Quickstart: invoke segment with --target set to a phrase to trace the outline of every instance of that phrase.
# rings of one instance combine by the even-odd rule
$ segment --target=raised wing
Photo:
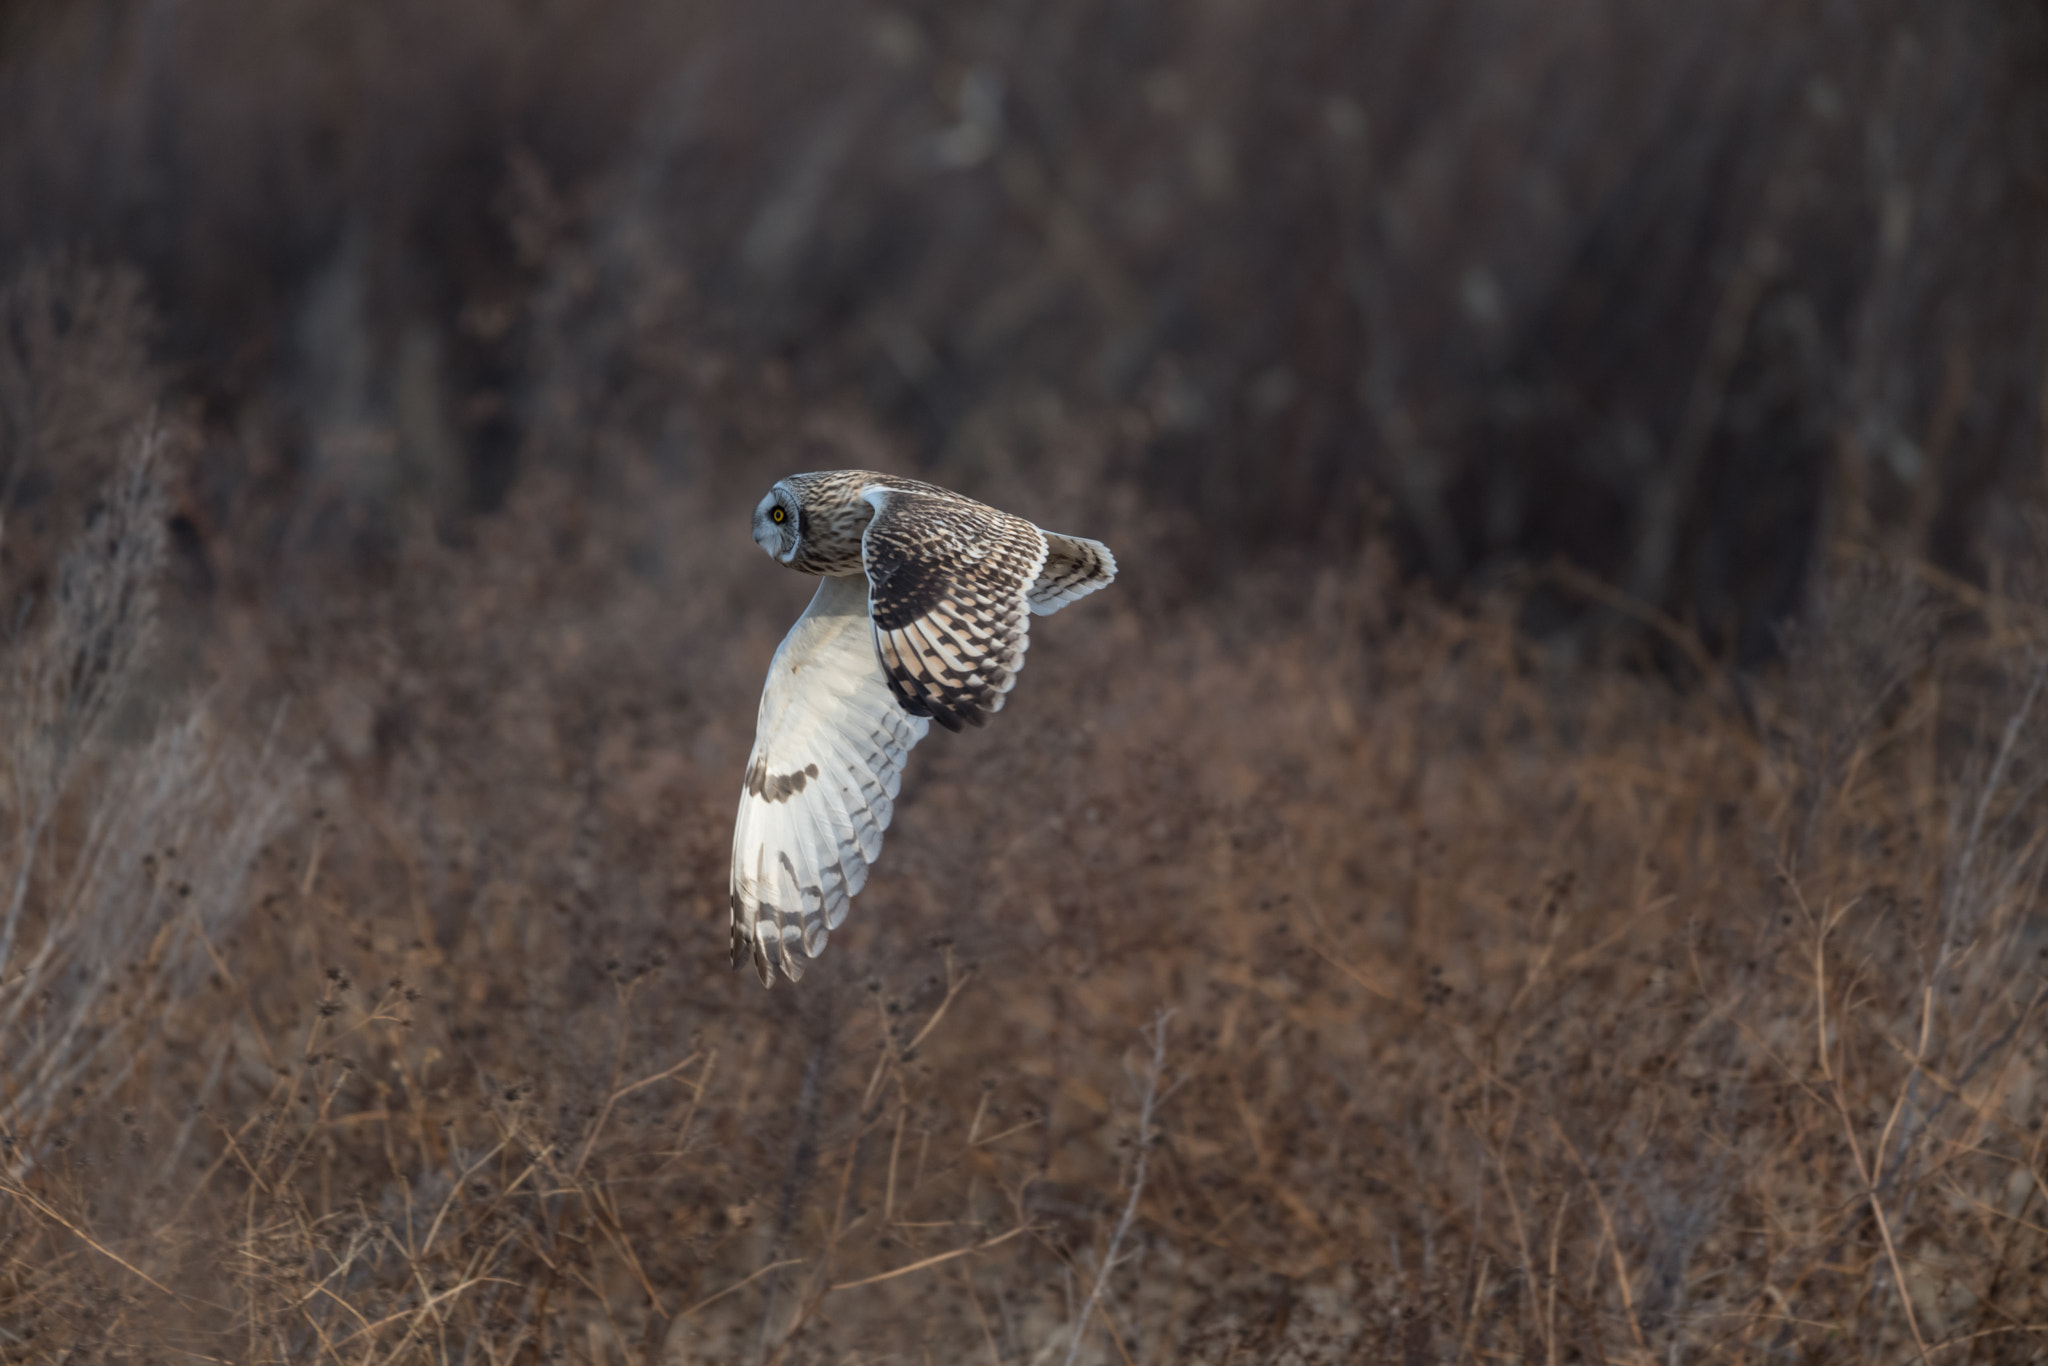
[[[777,967],[794,982],[801,976],[804,958],[822,953],[830,930],[839,927],[882,847],[907,754],[928,731],[929,721],[904,713],[879,663],[869,623],[868,585],[860,575],[824,578],[815,597],[776,652],[764,691],[735,830],[730,892],[732,964],[750,955],[764,985],[771,985]]]
[[[895,698],[912,717],[929,717],[951,730],[982,723],[1002,706],[1028,649],[1027,591],[1036,580],[1048,554],[1045,537],[1031,522],[951,494],[872,486],[863,495],[876,510],[862,537],[876,650]]]

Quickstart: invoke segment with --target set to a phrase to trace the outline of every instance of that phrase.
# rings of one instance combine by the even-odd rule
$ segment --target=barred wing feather
[[[1040,616],[1052,615],[1066,605],[1101,589],[1113,581],[1117,571],[1116,560],[1108,547],[1099,541],[1047,531],[1042,533],[1047,543],[1048,551],[1040,572],[1028,590],[1027,599],[1031,613]]]
[[[1047,539],[1031,522],[951,494],[907,488],[869,487],[863,495],[876,511],[862,538],[875,643],[891,691],[906,712],[958,732],[966,724],[980,726],[1003,705],[1028,648],[1027,594],[1047,559]]]

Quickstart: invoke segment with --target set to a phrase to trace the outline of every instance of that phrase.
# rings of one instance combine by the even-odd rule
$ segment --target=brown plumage
[[[1045,532],[1028,521],[923,482],[858,470],[794,475],[777,483],[755,509],[754,538],[777,562],[824,578],[817,595],[778,650],[764,692],[735,831],[730,902],[734,964],[750,956],[766,984],[778,968],[794,981],[840,923],[880,849],[907,754],[934,721],[951,730],[982,724],[1002,707],[1024,662],[1030,615],[1047,615],[1114,580],[1115,557],[1098,542]]]

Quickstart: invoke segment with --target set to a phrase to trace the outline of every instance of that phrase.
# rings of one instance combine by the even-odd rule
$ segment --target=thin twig
[[[721,1299],[741,1289],[763,1276],[786,1267],[803,1264],[803,1258],[792,1258],[772,1262],[758,1269],[746,1277],[703,1299],[678,1314],[676,1318],[688,1318]]]
[[[1611,1248],[1615,1277],[1631,1334],[1639,1351],[1649,1360],[1650,1350],[1633,1303],[1630,1274],[1610,1209],[1588,1163],[1570,1139],[1557,1119],[1552,1117],[1552,1128],[1577,1166],[1592,1196],[1603,1227],[1605,1243]]]
[[[1089,1322],[1118,1258],[1118,1251],[1133,1222],[1145,1182],[1149,1149],[1152,1137],[1152,1120],[1165,1060],[1167,1026],[1173,1011],[1163,1011],[1155,1018],[1152,1028],[1152,1054],[1146,1074],[1139,1121],[1137,1152],[1129,1196],[1109,1240],[1088,1297],[1075,1321],[1073,1334],[1062,1366],[1074,1366]]]
[[[18,1198],[70,1232],[95,1251],[106,1257],[159,1291],[176,1299],[184,1298],[93,1238],[81,1228],[23,1187],[11,1183],[0,1183],[0,1192]]]
[[[976,1244],[934,1255],[889,1271],[851,1281],[832,1284],[827,1288],[833,1292],[869,1285],[892,1279],[998,1246],[1012,1239],[1024,1231],[1024,1226],[1020,1225],[1004,1233]]]
[[[1825,946],[1829,932],[1846,912],[1846,907],[1822,918],[1814,945],[1813,960],[1818,1055],[1823,1078],[1828,1083],[1837,1113],[1841,1120],[1856,1173],[1863,1186],[1868,1206],[1875,1220],[1905,1318],[1922,1366],[1928,1361],[1928,1347],[1919,1326],[1908,1286],[1876,1182],[1879,1174],[1865,1160],[1840,1080],[1829,1059],[1826,1012],[1827,988]]]

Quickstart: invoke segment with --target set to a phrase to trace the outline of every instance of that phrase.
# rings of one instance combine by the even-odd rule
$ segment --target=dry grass
[[[2037,485],[2044,337],[2021,298],[2038,272],[2039,22],[2024,5],[1730,6],[1725,25],[1623,0],[1438,5],[856,9],[605,4],[120,5],[68,0],[1,15],[0,162],[0,1359],[15,1361],[655,1362],[2034,1362],[2048,1355],[2046,850],[2048,579],[2018,507]],[[775,475],[838,463],[906,468],[1117,548],[1122,581],[1037,629],[1029,668],[998,724],[918,751],[876,880],[797,990],[723,970],[729,826],[765,663],[808,588],[750,548],[744,514]]]
[[[68,944],[156,983],[140,1011],[32,1003],[10,968],[4,1005],[93,1030],[92,1087],[57,1106],[24,1080],[56,1052],[10,1049],[10,1152],[0,1324],[14,1358],[121,1359],[158,1352],[240,1360],[1221,1360],[2026,1361],[2044,1351],[2041,1089],[2042,605],[1933,590],[1903,571],[1845,568],[1775,674],[1691,691],[1558,659],[1513,631],[1511,602],[1454,612],[1399,587],[1375,557],[1313,580],[1249,580],[1227,601],[1149,612],[1142,554],[1121,590],[1046,624],[1004,724],[921,750],[880,877],[802,988],[768,993],[720,965],[724,842],[761,664],[803,585],[742,555],[728,505],[653,474],[618,503],[528,488],[464,550],[414,540],[379,590],[337,593],[192,725],[101,744],[37,848],[23,943]],[[243,778],[183,810],[177,861],[222,869],[146,947],[58,894],[115,868],[164,880],[155,826],[93,842],[182,745],[214,765],[263,737],[278,694],[296,699],[275,747],[320,737],[296,814],[264,831],[272,790]],[[166,970],[204,949],[212,976]]]

